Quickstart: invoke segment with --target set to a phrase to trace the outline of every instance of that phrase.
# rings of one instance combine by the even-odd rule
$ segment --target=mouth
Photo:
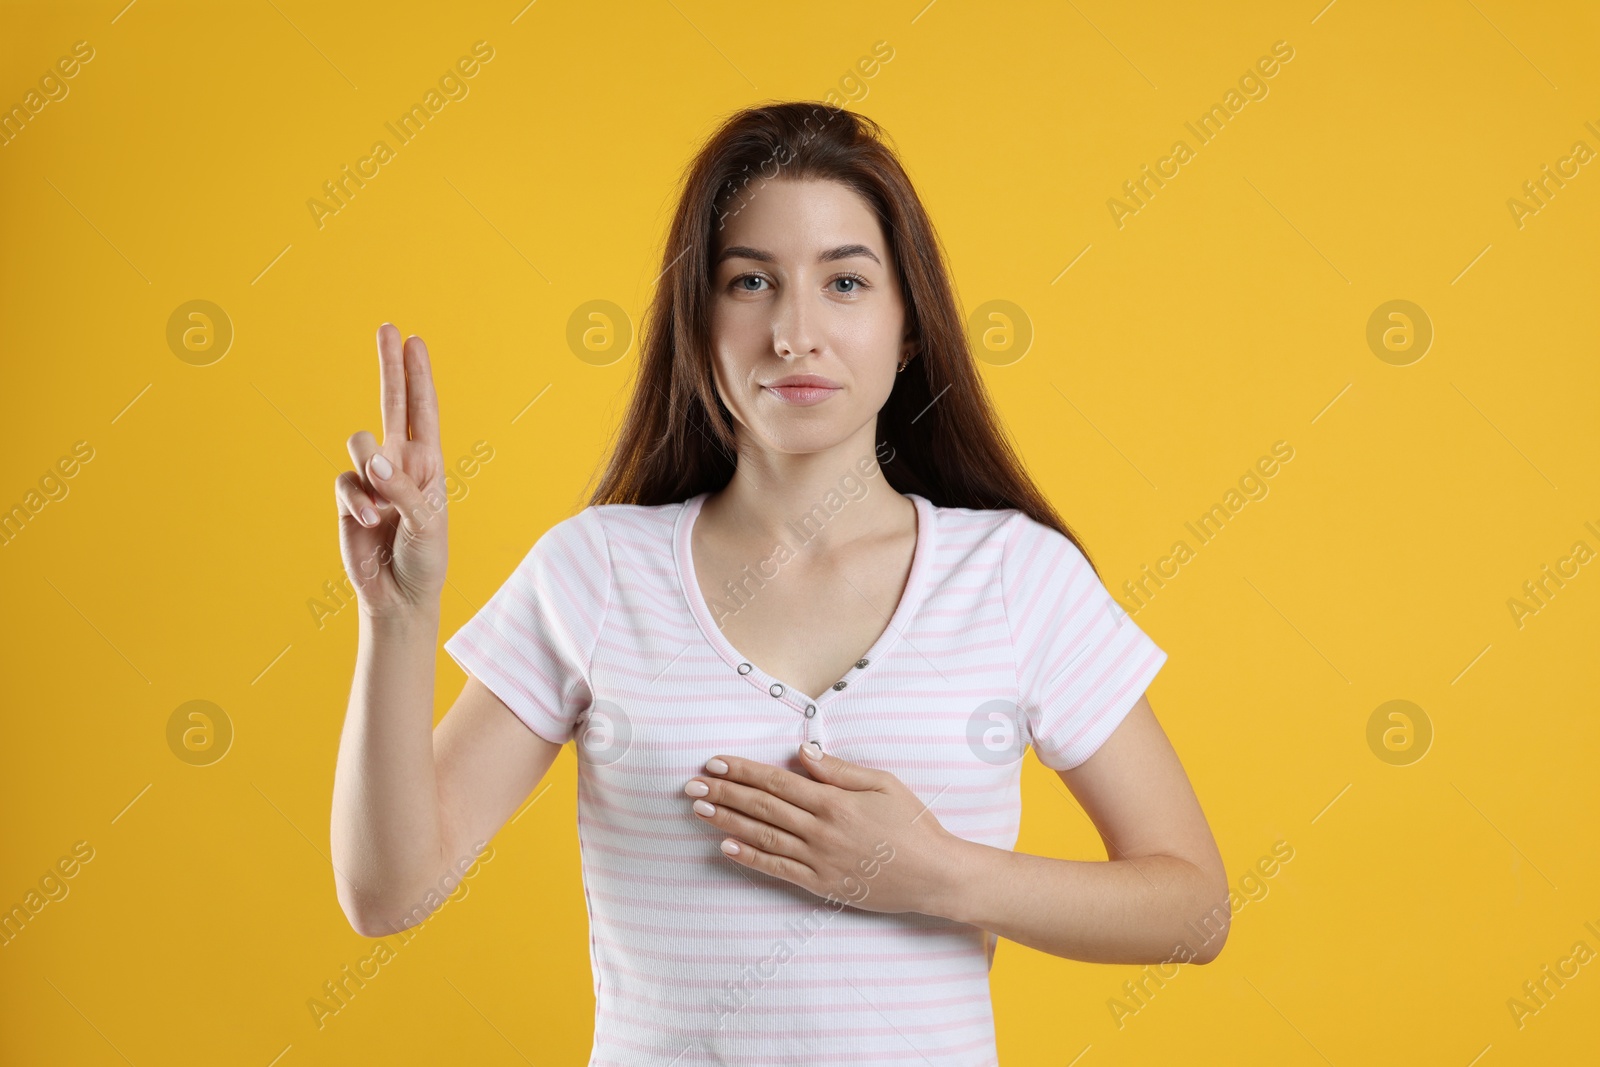
[[[840,391],[839,387],[807,383],[768,385],[761,387],[766,391],[777,397],[784,403],[800,406],[809,406],[822,402]]]
[[[840,384],[833,380],[814,373],[789,374],[763,384],[763,388],[786,404],[805,406],[820,403],[841,390]]]

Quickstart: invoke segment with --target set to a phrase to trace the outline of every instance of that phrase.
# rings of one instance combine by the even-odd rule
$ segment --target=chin
[[[783,454],[807,454],[825,451],[840,444],[847,436],[841,429],[831,425],[773,425],[769,423],[763,425],[758,435],[766,447]]]

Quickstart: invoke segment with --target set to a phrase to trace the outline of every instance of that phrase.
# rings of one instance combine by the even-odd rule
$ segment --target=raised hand
[[[437,402],[427,350],[421,338],[413,334],[403,345],[396,326],[384,322],[377,333],[383,440],[380,446],[370,431],[356,432],[346,443],[357,470],[340,473],[335,482],[341,553],[363,613],[373,617],[399,616],[437,610],[447,565],[447,510]]]

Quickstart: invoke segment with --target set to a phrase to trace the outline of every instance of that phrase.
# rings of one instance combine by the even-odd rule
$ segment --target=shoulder
[[[598,508],[591,505],[551,525],[542,532],[527,551],[519,569],[523,571],[555,569],[581,573],[598,569],[605,571],[610,569],[610,552],[608,536]]]
[[[660,505],[592,504],[550,527],[539,539],[529,556],[551,559],[559,557],[563,565],[631,572],[642,570],[660,571],[672,568],[676,550],[674,534],[686,503],[679,501]]]
[[[570,516],[559,520],[547,528],[536,540],[535,547],[543,545],[566,547],[593,541],[605,534],[595,506],[588,506]]]
[[[685,502],[674,502],[666,504],[649,506],[626,504],[591,504],[550,526],[542,536],[558,540],[584,539],[612,533],[624,534],[664,527],[670,530]]]
[[[1021,510],[1014,508],[979,509],[932,504],[931,509],[943,545],[961,544],[971,547],[982,545],[1000,549],[1007,569],[1016,572],[1032,572],[1065,566],[1074,571],[1078,566],[1089,567],[1087,558],[1074,542],[1054,527],[1040,522]]]
[[[976,583],[1003,591],[1015,585],[1032,584],[1033,575],[1073,561],[1076,549],[1066,537],[1015,508],[975,508],[934,504],[929,504],[937,549],[933,567],[942,574],[959,574],[964,584]]]
[[[1094,599],[1100,583],[1096,570],[1074,541],[1054,527],[1041,522],[1020,511],[1012,511],[1004,526],[1000,589],[1009,614],[1019,618],[1026,618],[1043,604],[1068,604],[1077,608]]]
[[[1045,567],[1088,565],[1086,558],[1074,542],[1054,527],[1040,522],[1024,512],[1008,508],[1004,533],[1007,549],[1008,562],[1020,570],[1030,571]]]
[[[962,544],[971,545],[1000,541],[1006,537],[1011,523],[1023,514],[1014,509],[974,508],[947,506],[925,501],[936,527],[941,545]]]
[[[672,535],[678,519],[687,502],[680,501],[657,505],[615,504],[591,504],[567,521],[582,523],[608,541],[612,551],[647,552],[670,555],[672,551]]]

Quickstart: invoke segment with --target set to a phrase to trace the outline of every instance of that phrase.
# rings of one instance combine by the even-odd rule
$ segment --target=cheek
[[[718,376],[718,386],[725,389],[748,390],[750,380],[763,355],[770,347],[770,334],[763,321],[758,321],[755,316],[737,314],[737,310],[730,313],[720,313],[713,310],[710,333],[714,373]]]
[[[764,339],[770,342],[770,323],[756,308],[719,303],[713,307],[711,314],[711,337],[717,350],[728,354],[730,358],[750,358],[750,352],[759,352]]]
[[[841,323],[833,338],[834,348],[850,366],[852,374],[859,387],[865,391],[881,390],[886,394],[896,377],[895,368],[899,361],[900,329],[892,323],[879,319],[863,320]]]
[[[840,352],[846,354],[855,362],[885,359],[891,364],[897,362],[905,321],[903,311],[897,307],[879,305],[868,309],[857,309],[857,314],[842,316],[833,325],[833,339]]]
[[[711,364],[713,386],[722,403],[740,424],[748,424],[745,413],[751,402],[747,394],[748,385],[744,385],[749,376],[743,360],[739,357],[737,346],[731,342],[726,335],[713,331],[713,346]]]
[[[737,414],[740,402],[738,396],[731,393],[728,387],[729,372],[720,353],[714,350],[712,360],[711,372],[713,389],[724,405]]]
[[[715,359],[727,372],[750,353],[750,343],[756,334],[754,318],[739,314],[739,309],[727,307],[723,304],[715,304],[710,313],[710,348]]]
[[[724,323],[713,323],[711,334],[711,355],[714,372],[719,376],[719,384],[726,385],[740,381],[742,376],[742,370],[749,362],[749,347],[747,338],[741,336],[738,330]]]

